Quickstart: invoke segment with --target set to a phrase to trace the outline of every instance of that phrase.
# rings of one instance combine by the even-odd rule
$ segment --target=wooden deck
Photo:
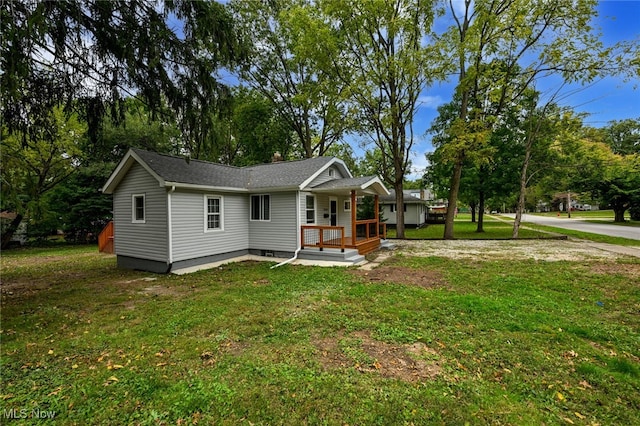
[[[341,249],[343,251],[347,248],[356,248],[361,255],[369,253],[380,247],[381,239],[386,237],[386,224],[380,224],[374,220],[364,220],[357,222],[355,243],[352,236],[345,235],[345,230],[343,226],[329,226],[307,225],[301,227],[301,248],[310,247],[315,247],[320,249],[321,251],[325,248]]]

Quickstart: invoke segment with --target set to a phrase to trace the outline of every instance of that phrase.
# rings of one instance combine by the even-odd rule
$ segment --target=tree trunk
[[[475,201],[472,201],[470,204],[471,216],[471,222],[474,223],[476,222],[476,209],[477,205]]]
[[[527,182],[528,165],[530,161],[533,138],[530,136],[526,144],[525,155],[521,171],[519,195],[518,202],[516,208],[516,214],[513,227],[512,238],[516,240],[519,236],[519,229],[522,218],[522,214],[524,210]]]
[[[9,246],[12,238],[15,233],[18,229],[21,223],[23,218],[23,214],[17,214],[1,237],[1,244],[0,248],[3,250],[7,249]]]
[[[626,210],[626,208],[624,207],[620,207],[614,206],[614,222],[619,223],[624,222],[624,214]]]
[[[402,182],[394,184],[394,188],[396,195],[396,237],[400,239],[405,239],[404,212],[404,204],[403,187]]]
[[[480,190],[479,193],[478,217],[478,220],[476,232],[480,233],[485,232],[483,228],[484,217],[485,203],[485,195],[484,191]]]
[[[455,163],[452,177],[450,183],[447,213],[445,219],[444,239],[449,240],[454,239],[454,226],[455,210],[457,205],[457,201],[460,183],[463,164],[463,160],[460,160]]]

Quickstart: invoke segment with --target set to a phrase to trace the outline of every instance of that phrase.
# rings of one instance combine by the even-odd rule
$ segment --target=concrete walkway
[[[226,264],[247,261],[275,262],[279,264],[288,260],[284,258],[269,257],[253,255],[245,255],[225,260],[194,266],[171,271],[172,274],[181,275],[187,274],[203,270],[216,268]],[[295,265],[317,266],[326,267],[333,267],[337,266],[344,267],[354,266],[354,264],[349,262],[328,261],[316,260],[296,259],[288,264]]]
[[[579,241],[584,243],[592,247],[602,250],[624,255],[626,255],[640,258],[640,247],[632,246],[623,246],[605,243],[599,243],[585,240],[571,239],[574,241]]]

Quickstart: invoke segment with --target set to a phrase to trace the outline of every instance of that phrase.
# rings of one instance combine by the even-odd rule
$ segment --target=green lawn
[[[484,223],[484,232],[480,233],[477,232],[477,223],[471,222],[471,214],[460,213],[454,223],[454,230],[455,238],[462,239],[510,239],[512,235],[513,225],[503,220],[499,220],[485,214]],[[442,239],[444,232],[444,224],[431,224],[418,229],[412,228],[405,228],[405,238],[412,239]],[[550,234],[543,232],[520,228],[519,235],[520,238],[550,238]],[[396,229],[389,228],[387,235],[390,238],[396,238]]]
[[[287,266],[271,270],[268,263],[242,263],[184,276],[164,276],[115,269],[115,258],[95,253],[95,247],[3,252],[2,256],[1,407],[4,419],[24,413],[25,419],[10,424],[34,424],[33,413],[55,412],[55,424],[241,424],[252,425],[297,424],[479,424],[527,424],[636,425],[640,416],[640,262],[465,261],[397,254],[390,262],[368,273],[351,269]]]

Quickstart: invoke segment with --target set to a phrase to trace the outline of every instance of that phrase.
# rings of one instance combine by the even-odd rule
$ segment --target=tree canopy
[[[154,114],[160,114],[167,105],[179,119],[183,133],[185,148],[197,154],[207,137],[212,113],[218,112],[229,91],[217,78],[216,70],[237,60],[244,52],[238,43],[231,16],[222,4],[205,1],[110,1],[88,0],[80,2],[71,0],[52,1],[30,0],[19,2],[7,1],[1,3],[0,12],[2,23],[0,91],[2,95],[1,111],[3,122],[9,131],[20,131],[24,137],[36,138],[55,121],[54,110],[62,105],[66,112],[76,111],[87,124],[90,139],[96,142],[105,114],[115,121],[121,120],[125,114],[123,103],[126,98],[133,96],[143,101]]]

